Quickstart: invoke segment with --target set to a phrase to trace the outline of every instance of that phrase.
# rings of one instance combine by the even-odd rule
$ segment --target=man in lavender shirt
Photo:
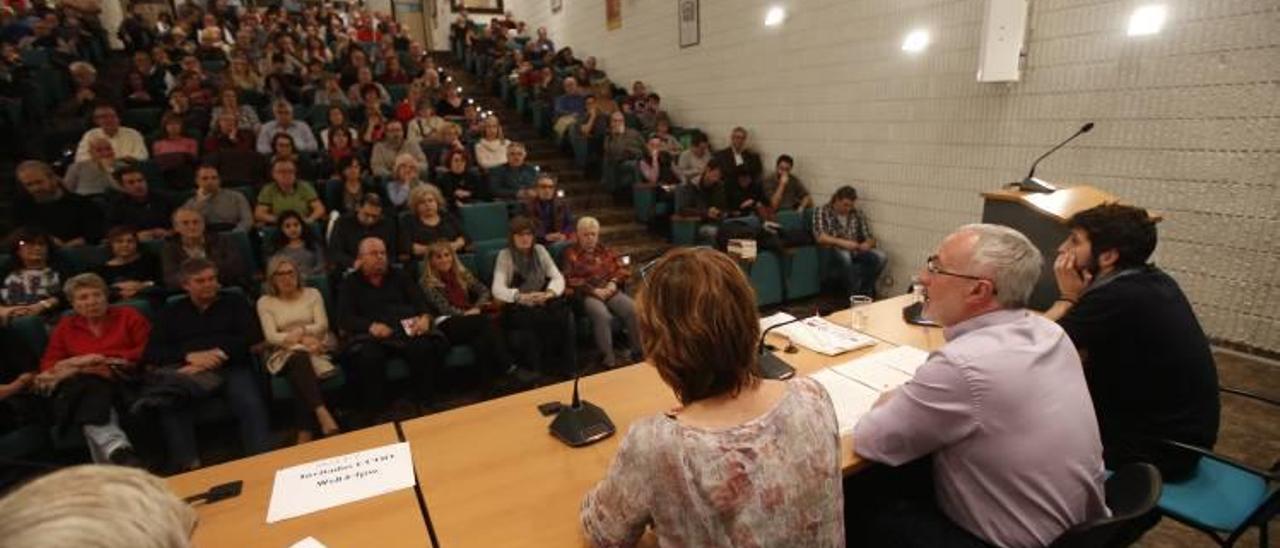
[[[920,275],[925,289],[925,315],[945,326],[946,345],[931,354],[909,383],[884,395],[856,426],[853,438],[857,455],[894,466],[932,455],[933,501],[896,501],[870,523],[879,544],[898,546],[1046,546],[1075,524],[1108,516],[1104,495],[1104,470],[1099,432],[1079,357],[1070,340],[1058,325],[1024,308],[1041,269],[1041,255],[1025,236],[1007,227],[979,224],[963,226],[945,239]]]

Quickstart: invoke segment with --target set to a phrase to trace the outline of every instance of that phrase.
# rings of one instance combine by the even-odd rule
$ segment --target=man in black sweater
[[[1175,481],[1189,477],[1200,458],[1194,453],[1171,448],[1161,440],[1171,440],[1208,449],[1217,441],[1220,408],[1216,371],[1208,342],[1185,295],[1171,277],[1147,261],[1157,244],[1155,223],[1144,209],[1108,203],[1079,213],[1069,221],[1071,233],[1060,249],[1054,268],[1061,296],[1045,315],[1059,322],[1080,352],[1100,426],[1106,464],[1111,470],[1130,462],[1148,462],[1158,467],[1166,480]]]
[[[113,176],[120,187],[120,191],[110,191],[107,196],[106,218],[108,226],[128,225],[135,229],[138,240],[143,241],[163,239],[172,233],[171,216],[176,206],[169,197],[158,192],[149,190],[145,176],[138,166],[130,164],[116,170]]]
[[[353,272],[345,276],[339,292],[339,325],[345,337],[355,365],[358,384],[361,388],[366,413],[381,408],[385,402],[387,363],[390,357],[399,357],[407,361],[414,383],[419,404],[429,407],[433,402],[433,385],[435,371],[441,366],[449,344],[433,326],[426,297],[419,285],[403,270],[389,267],[386,243],[374,236],[360,241]]]
[[[368,238],[378,238],[391,249],[396,249],[396,225],[391,221],[383,216],[383,201],[376,193],[368,193],[361,200],[354,212],[343,214],[336,222],[329,239],[328,258],[339,273],[354,268],[360,242]]]
[[[147,381],[153,383],[177,384],[191,388],[185,391],[188,397],[169,401],[159,414],[168,447],[171,466],[178,471],[193,469],[200,466],[194,430],[193,412],[202,398],[221,392],[239,422],[240,435],[246,452],[252,454],[271,450],[267,409],[257,381],[250,348],[262,341],[263,336],[257,316],[244,298],[236,294],[221,293],[216,266],[205,258],[191,258],[181,265],[180,274],[187,297],[173,302],[160,310],[144,353],[144,362],[159,368],[161,374]]]
[[[15,225],[40,228],[48,232],[58,247],[91,244],[96,244],[103,234],[103,216],[100,210],[87,198],[67,192],[63,188],[51,166],[41,161],[29,160],[18,165],[16,175],[25,192],[20,194],[15,201],[13,209]]]

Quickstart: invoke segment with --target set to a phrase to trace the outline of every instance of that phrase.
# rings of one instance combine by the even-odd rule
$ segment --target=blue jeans
[[[876,281],[885,268],[887,261],[887,256],[882,250],[874,248],[866,252],[853,252],[843,249],[831,249],[835,264],[839,268],[841,279],[847,294],[875,297]]]
[[[229,363],[219,370],[225,380],[220,390],[238,421],[240,435],[245,452],[250,455],[267,451],[270,447],[268,413],[252,369],[248,364]],[[178,470],[184,470],[200,464],[196,439],[193,410],[204,401],[197,399],[187,402],[185,406],[168,409],[161,413],[160,420],[165,437],[171,465]]]

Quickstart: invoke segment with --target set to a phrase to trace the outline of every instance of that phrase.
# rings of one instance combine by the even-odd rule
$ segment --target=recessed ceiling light
[[[1136,8],[1129,19],[1128,28],[1128,36],[1137,36],[1152,35],[1160,32],[1165,22],[1167,13],[1165,5],[1149,5]]]
[[[904,40],[901,50],[911,53],[918,53],[924,51],[930,43],[930,36],[927,30],[915,30],[908,34]]]
[[[766,15],[764,23],[767,26],[776,26],[781,24],[786,18],[786,10],[779,6],[774,6],[769,9]]]

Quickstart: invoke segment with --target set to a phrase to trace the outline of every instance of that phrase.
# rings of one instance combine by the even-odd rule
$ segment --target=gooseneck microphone
[[[581,367],[575,375],[571,405],[561,407],[549,427],[551,434],[567,445],[574,447],[584,446],[604,439],[616,432],[616,427],[603,409],[587,401],[580,398],[579,384],[582,373]]]
[[[1034,161],[1026,177],[1015,185],[1021,190],[1033,192],[1041,192],[1050,193],[1057,190],[1056,187],[1042,180],[1035,178],[1035,173],[1039,163],[1046,158],[1079,136],[1089,132],[1093,129],[1095,124],[1092,122],[1088,122],[1081,127],[1072,135],[1049,150]]]
[[[808,318],[798,317],[770,326],[761,333],[757,347],[758,361],[763,378],[781,380],[792,378],[797,371],[771,352],[765,343],[767,335],[775,329],[790,324],[803,321]],[[817,316],[828,316],[832,311],[815,310]],[[794,350],[787,350],[787,352],[794,352]]]

